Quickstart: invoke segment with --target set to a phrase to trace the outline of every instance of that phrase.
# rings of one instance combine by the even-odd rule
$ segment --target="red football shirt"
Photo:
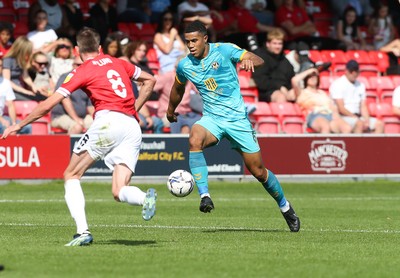
[[[281,22],[282,23],[286,21],[290,21],[296,26],[302,25],[308,21],[310,21],[310,19],[305,9],[299,8],[301,7],[295,6],[294,5],[293,10],[289,10],[285,5],[281,5],[283,6],[279,7],[275,14],[275,18],[276,26],[281,26]],[[288,40],[292,40],[299,37],[303,36],[307,36],[310,34],[300,33],[295,35],[289,36]]]
[[[94,107],[96,112],[102,110],[111,110],[134,116],[138,119],[138,116],[134,106],[135,102],[131,79],[137,79],[141,73],[141,69],[124,60],[112,57],[108,55],[101,54],[94,58],[87,60],[80,66],[69,74],[62,85],[58,88],[56,92],[60,93],[66,97],[79,88],[83,90],[89,97]]]

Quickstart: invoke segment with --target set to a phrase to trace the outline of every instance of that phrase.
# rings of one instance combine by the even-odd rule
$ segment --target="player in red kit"
[[[112,180],[112,193],[116,201],[125,202],[129,204],[142,206],[142,216],[144,220],[150,220],[155,214],[155,204],[157,195],[154,189],[150,188],[146,193],[135,186],[128,186],[135,169],[139,154],[142,137],[141,131],[138,121],[138,112],[149,97],[156,82],[153,76],[144,72],[139,68],[121,59],[102,54],[100,44],[100,35],[91,28],[84,28],[77,34],[77,45],[76,50],[84,63],[69,74],[61,87],[57,89],[55,93],[37,106],[28,117],[18,124],[8,127],[0,138],[4,139],[9,135],[18,131],[24,126],[38,119],[49,112],[53,107],[67,97],[78,88],[82,89],[90,98],[95,109],[94,121],[88,130],[82,137],[75,146],[69,164],[64,173],[65,200],[77,227],[77,232],[72,241],[65,246],[77,246],[88,245],[93,242],[93,238],[88,228],[85,211],[85,198],[81,187],[80,180],[85,171],[97,160],[103,159],[106,165],[113,171]],[[143,82],[137,99],[134,97],[131,79]]]

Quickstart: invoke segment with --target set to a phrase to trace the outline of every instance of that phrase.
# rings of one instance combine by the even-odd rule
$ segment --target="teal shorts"
[[[260,149],[257,139],[255,131],[247,117],[240,120],[232,121],[221,121],[223,120],[216,121],[215,119],[205,116],[195,123],[201,125],[209,131],[220,141],[225,137],[230,142],[233,149],[238,149],[245,153],[257,153]]]

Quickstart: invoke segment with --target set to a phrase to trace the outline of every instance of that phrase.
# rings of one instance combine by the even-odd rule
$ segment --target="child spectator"
[[[395,35],[395,28],[392,22],[392,19],[388,11],[388,6],[382,3],[380,3],[376,9],[371,19],[369,26],[369,33],[372,34],[374,47],[377,50],[386,45],[394,39]]]
[[[13,30],[12,25],[5,22],[1,22],[0,25],[0,59],[3,58],[10,48],[12,44],[11,37],[12,39]]]

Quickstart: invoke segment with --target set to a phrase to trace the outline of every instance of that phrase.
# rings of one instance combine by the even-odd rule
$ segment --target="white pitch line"
[[[277,229],[270,229],[255,227],[227,227],[205,226],[182,226],[160,225],[149,225],[127,224],[94,224],[90,227],[107,228],[139,228],[162,229],[167,229],[190,230],[211,230],[234,231],[255,231],[264,232],[277,231]],[[376,230],[354,229],[356,230],[348,229],[301,229],[301,232],[311,232],[316,233],[320,232],[325,233],[372,233],[395,234],[400,234],[400,230]],[[1,223],[0,221],[0,226],[27,227],[73,227],[73,225],[61,224],[45,224],[23,223]]]
[[[303,201],[309,200],[330,201],[400,201],[400,196],[398,197],[322,197],[312,198],[314,197],[306,198],[295,198],[297,197],[290,198],[290,200]],[[0,199],[0,203],[54,203],[65,202],[64,199],[34,199],[28,200],[20,199],[16,200],[8,199]],[[268,195],[264,198],[213,198],[213,200],[218,202],[245,201],[252,201],[263,202],[270,199]],[[159,202],[180,202],[193,201],[193,199],[185,198],[164,198],[156,200]],[[86,202],[115,202],[111,197],[107,199],[86,199]]]

